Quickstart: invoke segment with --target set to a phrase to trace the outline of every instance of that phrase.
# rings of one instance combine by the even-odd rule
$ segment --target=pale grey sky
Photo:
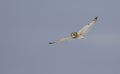
[[[0,41],[0,74],[120,74],[120,33],[119,35],[120,29],[120,1],[118,0],[1,0],[0,3],[0,36],[1,34]],[[65,36],[69,36],[71,32],[77,31],[92,20],[92,19],[97,16],[99,17],[97,23],[87,35],[84,40],[75,40],[66,42],[61,44],[49,45],[48,42],[53,41],[60,38]]]

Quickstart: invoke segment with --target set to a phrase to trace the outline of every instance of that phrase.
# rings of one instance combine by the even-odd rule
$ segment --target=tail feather
[[[79,38],[80,39],[84,39],[84,36],[81,35]]]

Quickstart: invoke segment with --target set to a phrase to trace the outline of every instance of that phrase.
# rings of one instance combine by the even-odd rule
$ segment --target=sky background
[[[0,74],[120,74],[120,19],[120,1],[118,0],[0,0]],[[71,32],[78,31],[84,26],[92,20],[92,19],[97,16],[99,17],[96,24],[92,29],[86,36],[84,40],[74,40],[59,44],[51,45],[48,44],[48,42],[53,41],[60,38],[65,36],[69,36]]]

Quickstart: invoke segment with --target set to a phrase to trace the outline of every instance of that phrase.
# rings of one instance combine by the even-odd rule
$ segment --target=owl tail
[[[84,39],[84,36],[82,35],[77,39]]]

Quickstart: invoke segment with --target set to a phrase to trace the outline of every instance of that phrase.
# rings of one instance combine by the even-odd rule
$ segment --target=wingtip
[[[98,18],[98,16],[94,18],[97,20]]]
[[[50,42],[47,44],[54,44],[56,42]]]
[[[97,17],[96,17],[92,20],[95,21],[99,18]]]
[[[49,42],[48,44],[54,44],[50,42]]]

